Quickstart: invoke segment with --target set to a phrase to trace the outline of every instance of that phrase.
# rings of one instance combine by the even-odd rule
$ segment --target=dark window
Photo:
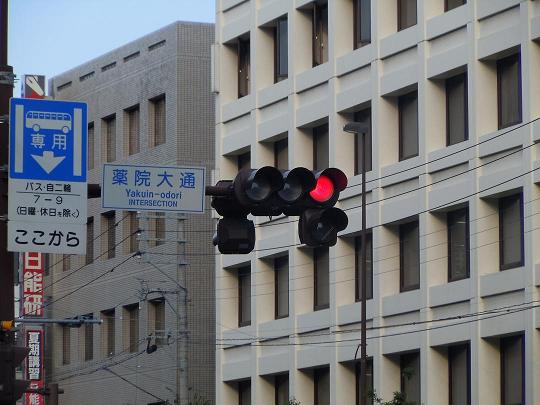
[[[166,226],[165,217],[163,212],[156,212],[155,214],[156,218],[154,218],[155,225],[154,237],[155,235],[155,246],[158,246],[164,244],[166,240]]]
[[[240,171],[243,169],[250,168],[251,163],[250,162],[250,152],[246,152],[237,156],[237,163],[238,171]]]
[[[274,142],[274,166],[281,170],[288,170],[288,139],[284,137],[284,139]]]
[[[102,331],[102,345],[104,357],[113,357],[115,350],[115,310],[114,309],[101,312],[103,322]]]
[[[278,82],[287,78],[288,76],[288,20],[284,18],[277,21],[275,29],[275,74],[274,81]]]
[[[420,355],[418,352],[400,356],[401,389],[401,392],[406,395],[406,400],[420,405],[421,382],[420,367]]]
[[[94,342],[93,335],[94,331],[93,330],[93,324],[87,322],[84,326],[84,361],[88,361],[92,360],[94,356],[93,351],[93,346]],[[87,314],[86,317],[89,318],[93,318],[93,314]]]
[[[355,365],[355,372],[356,380],[355,378],[356,386],[356,405],[360,405],[361,403],[362,392],[361,391],[361,363],[357,362]],[[367,374],[367,396],[373,389],[373,360],[368,358],[366,366],[367,370],[366,376]],[[367,403],[372,405],[374,400],[368,397]]]
[[[106,162],[111,162],[116,160],[116,122],[115,115],[102,119],[102,144],[105,149],[102,154],[106,157]]]
[[[417,220],[406,224],[400,225],[399,229],[400,245],[400,291],[407,291],[419,288],[420,274],[419,251],[419,225]]]
[[[62,365],[66,365],[70,364],[70,354],[71,348],[70,344],[71,336],[71,328],[67,326],[63,326],[62,329]]]
[[[138,238],[137,234],[139,229],[139,220],[136,212],[128,212],[129,217],[128,220],[129,229],[129,233],[128,238],[129,244],[129,248],[127,253],[137,252],[138,248]]]
[[[127,120],[126,125],[127,134],[128,150],[128,155],[132,155],[140,152],[139,141],[140,133],[139,129],[140,113],[140,109],[138,105],[127,110],[126,111],[126,116]]]
[[[88,217],[87,222],[87,249],[86,253],[85,264],[87,265],[92,263],[94,259],[94,218],[92,217]]]
[[[95,151],[95,135],[94,124],[93,122],[88,124],[88,132],[87,134],[88,138],[88,142],[87,149],[88,149],[87,156],[87,160],[88,158],[87,164],[88,170],[94,169]]]
[[[315,397],[314,405],[330,405],[330,371],[328,367],[327,367],[314,370],[314,399]]]
[[[103,220],[102,223],[102,234],[106,234],[106,238],[102,238],[102,254],[106,256],[109,259],[114,258],[115,256],[116,225],[115,220],[115,211],[111,211],[102,215]]]
[[[521,405],[525,404],[525,382],[524,378],[525,374],[524,349],[524,335],[505,338],[500,340],[501,366],[501,405]]]
[[[239,327],[250,325],[251,323],[251,281],[250,266],[238,270],[239,301]]]
[[[373,249],[372,238],[372,234],[368,233],[366,236],[366,254],[367,274],[366,293],[367,291],[366,299],[373,299],[373,268],[372,255]],[[362,297],[362,257],[361,253],[362,241],[362,237],[360,236],[355,238],[355,257],[356,295],[356,301],[360,301]]]
[[[329,140],[328,123],[320,126],[313,128],[313,170],[322,170],[328,168],[329,162]]]
[[[523,212],[522,195],[519,194],[499,199],[499,240],[500,262],[500,269],[503,270],[522,266],[524,262],[523,239]]]
[[[497,61],[498,97],[498,125],[499,129],[505,128],[522,122],[521,82],[521,63],[520,54],[518,53]]]
[[[287,373],[282,375],[277,375],[275,378],[275,405],[289,405],[289,377]]]
[[[139,309],[138,304],[128,306],[124,307],[126,312],[126,319],[124,319],[125,325],[124,331],[125,345],[127,345],[126,349],[130,352],[137,352],[139,343]]]
[[[166,343],[165,332],[165,299],[160,299],[158,300],[150,301],[153,314],[153,333],[155,337],[155,345],[161,346]]]
[[[354,49],[359,48],[367,44],[371,43],[371,0],[354,0]]]
[[[449,11],[453,9],[463,5],[466,4],[467,0],[445,0],[445,11]]]
[[[399,97],[398,101],[399,117],[399,160],[401,161],[418,155],[419,146],[418,145],[418,103],[417,90],[408,94]]]
[[[313,249],[314,273],[315,282],[314,295],[314,309],[317,310],[327,308],[329,307],[329,249],[325,247]]]
[[[153,147],[166,143],[166,100],[165,95],[162,95],[149,101],[151,102],[152,125],[152,134],[151,139]]]
[[[239,405],[251,405],[251,382],[249,381],[243,381],[238,383],[238,387]]]
[[[454,281],[470,277],[469,276],[469,218],[468,207],[450,212],[447,215],[448,243],[448,281]]]
[[[248,39],[245,40],[239,39],[238,44],[238,97],[240,98],[245,96],[250,93],[250,72],[249,74],[250,66],[250,40]]]
[[[366,135],[366,172],[372,171],[372,144],[371,121],[371,108],[369,108],[358,112],[354,113],[354,121],[356,122],[363,123],[369,126],[369,130]],[[354,151],[355,169],[355,175],[362,174],[362,159],[363,155],[362,146],[362,139],[364,135],[360,133],[355,133],[355,147]]]
[[[64,254],[62,260],[62,271],[69,271],[71,267],[71,256],[66,254]]]
[[[313,66],[315,67],[328,61],[328,4],[319,4],[315,3],[313,9]]]
[[[417,0],[398,0],[398,31],[400,31],[415,25],[417,24]]]
[[[467,74],[462,74],[446,80],[446,114],[447,146],[451,145],[468,140],[468,116],[467,81]]]
[[[288,256],[276,258],[274,261],[275,281],[275,319],[286,317],[289,315],[289,267]]]
[[[469,344],[453,346],[448,348],[449,380],[449,405],[470,405],[471,401],[470,396],[470,355]]]

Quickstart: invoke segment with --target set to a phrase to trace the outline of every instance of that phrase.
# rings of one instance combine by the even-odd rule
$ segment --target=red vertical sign
[[[42,253],[32,252],[23,253],[23,316],[42,317],[43,315],[43,297],[44,299],[43,282],[44,273],[43,264],[43,257]]]
[[[26,362],[26,379],[30,381],[30,385],[29,388],[34,389],[38,389],[43,388],[44,384],[43,373],[43,330],[26,330],[26,345],[30,350]],[[25,393],[25,405],[44,405],[44,399],[43,395],[32,393]]]

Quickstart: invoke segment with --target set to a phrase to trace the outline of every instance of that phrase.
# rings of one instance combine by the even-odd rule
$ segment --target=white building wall
[[[313,268],[310,250],[298,243],[296,217],[276,219],[267,227],[265,218],[256,218],[257,249],[249,255],[218,256],[216,260],[217,323],[216,378],[217,404],[237,404],[236,381],[251,378],[252,404],[274,403],[274,391],[266,375],[289,371],[290,393],[304,405],[313,403],[313,384],[305,369],[323,365],[331,365],[331,404],[352,404],[355,400],[354,369],[351,365],[359,341],[360,303],[355,302],[354,277],[354,243],[352,239],[361,230],[360,176],[354,176],[353,136],[341,130],[357,110],[372,105],[373,170],[367,174],[368,228],[373,228],[374,262],[374,298],[367,303],[368,327],[381,327],[406,322],[423,322],[517,305],[527,303],[534,307],[507,315],[448,322],[430,322],[411,326],[368,330],[368,354],[374,358],[374,381],[377,392],[387,399],[400,387],[399,354],[419,349],[421,356],[421,395],[423,404],[448,404],[448,361],[442,348],[457,342],[471,342],[471,401],[475,404],[500,404],[500,364],[498,338],[517,333],[525,335],[526,404],[540,403],[539,320],[535,304],[539,298],[540,272],[539,189],[540,81],[536,73],[540,68],[540,4],[536,1],[500,0],[468,0],[466,5],[445,13],[443,0],[418,0],[418,24],[397,33],[397,1],[389,0],[372,1],[372,44],[353,50],[353,0],[329,0],[329,62],[311,68],[311,23],[307,0],[216,0],[216,24],[216,161],[219,179],[232,179],[237,171],[235,156],[250,150],[252,168],[273,164],[273,151],[268,142],[288,133],[289,167],[312,166],[310,127],[329,122],[329,163],[347,173],[350,182],[338,205],[349,215],[349,225],[330,252],[330,308],[313,312]],[[498,197],[522,189],[524,205],[524,266],[504,271],[499,271],[499,240]],[[497,78],[495,61],[519,47],[521,51],[522,124],[497,130]],[[467,202],[470,219],[470,279],[447,283],[447,230],[443,212]],[[446,148],[444,79],[466,69],[468,74],[468,108],[469,140]],[[420,289],[399,293],[399,239],[396,224],[418,213],[420,232]],[[419,156],[398,162],[398,114],[396,96],[418,88]],[[273,269],[266,258],[288,251],[290,271],[290,317],[273,320]],[[288,18],[289,78],[273,85],[273,41],[264,25],[286,14]],[[252,275],[251,326],[237,328],[237,283],[234,268],[251,263]],[[237,59],[231,43],[249,33],[251,42],[250,95],[237,98]],[[251,343],[269,337],[276,338],[265,343]]]

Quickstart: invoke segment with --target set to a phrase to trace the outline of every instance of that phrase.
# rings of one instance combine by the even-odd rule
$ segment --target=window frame
[[[94,359],[94,331],[92,323],[85,323],[83,333],[84,331],[84,361],[90,361]],[[93,314],[87,314],[86,317],[91,319],[93,318]]]
[[[498,127],[499,130],[504,129],[523,122],[522,93],[522,75],[521,52],[520,51],[511,55],[501,58],[496,61],[497,85],[497,105]],[[518,73],[517,81],[518,91],[518,114],[519,116],[517,121],[512,121],[505,123],[502,122],[502,109],[501,102],[502,98],[501,91],[501,78],[502,74],[501,69],[510,65],[514,62],[514,59],[517,59]]]
[[[452,282],[457,281],[464,279],[470,278],[470,224],[469,211],[468,207],[469,206],[455,210],[447,212],[447,266],[448,264],[447,278],[448,282]],[[452,258],[451,237],[450,220],[450,216],[458,215],[464,211],[465,211],[466,221],[465,249],[466,255],[466,275],[462,277],[452,277]]]
[[[399,225],[399,240],[400,272],[400,293],[410,291],[416,290],[420,289],[420,235],[420,225],[418,219]],[[418,254],[418,284],[413,285],[409,286],[404,286],[404,256],[403,241],[404,237],[402,236],[405,227],[411,227],[416,224],[418,236],[418,245],[419,249]]]
[[[327,367],[323,367],[315,368],[313,371],[313,376],[314,398],[314,405],[318,405],[319,403],[318,387],[321,376],[324,373],[328,373],[329,375],[328,377],[330,381],[330,367],[326,366]],[[328,395],[330,396],[330,392]],[[330,384],[331,386],[331,381]]]
[[[326,123],[312,128],[312,141],[313,145],[312,150],[313,154],[312,158],[313,160],[313,164],[312,166],[314,171],[322,170],[328,168],[329,162],[329,146],[330,138],[329,125],[330,124]],[[326,151],[326,158],[325,156],[326,163],[325,167],[321,167],[318,157],[319,153],[318,141],[325,136],[326,138],[326,148],[321,148]]]
[[[359,287],[361,275],[361,264],[358,259],[361,259],[361,247],[362,237],[358,236],[354,238],[355,246],[355,302],[360,302],[362,298],[361,296],[361,292]],[[373,235],[371,229],[366,231],[366,239],[368,242],[366,248],[370,246],[372,251],[366,256],[371,258],[371,265],[369,270],[371,273],[371,295],[368,287],[368,292],[365,300],[373,299]],[[367,248],[365,252],[368,252]]]
[[[398,5],[397,6],[397,31],[399,32],[411,27],[412,27],[418,24],[418,1],[416,0],[412,0],[415,2],[416,6],[416,12],[415,23],[411,25],[405,26],[403,26],[402,15],[402,2],[405,1],[411,1],[409,0],[397,0]]]
[[[283,374],[277,374],[274,378],[274,383],[275,401],[275,405],[279,405],[278,400],[279,402],[279,387],[286,382],[287,386],[287,391],[289,391],[289,376],[288,372]],[[289,394],[290,396],[290,391]]]
[[[465,344],[455,345],[448,347],[448,382],[449,404],[452,405],[452,372],[451,351],[463,350],[464,349],[466,350],[467,362],[467,404],[461,404],[464,405],[471,405],[471,353],[470,342]]]
[[[327,281],[328,283],[328,303],[322,304],[317,304],[318,298],[318,287],[317,289],[318,281],[318,270],[317,266],[318,260],[318,253],[320,249],[326,249],[328,250],[327,254],[328,258],[328,277],[330,272],[329,265],[330,267],[329,252],[329,248],[321,247],[323,248],[317,248],[313,249],[313,259],[314,281],[314,288],[313,305],[314,311],[317,311],[327,309],[330,307],[330,289],[329,276]]]
[[[242,297],[242,279],[248,277],[251,284],[251,270],[250,266],[245,266],[238,269],[237,275],[238,281],[238,327],[243,327],[251,325],[251,299],[249,299],[249,314],[250,312],[249,320],[243,320],[242,310],[244,303]],[[250,288],[250,297],[251,295],[251,286]]]
[[[242,392],[243,392],[247,389],[249,389],[251,395],[251,381],[249,378],[248,380],[240,381],[238,383],[238,404],[240,405],[244,405],[242,402]],[[250,404],[251,402],[251,397],[250,399]]]
[[[419,131],[418,96],[418,90],[414,90],[414,91],[404,94],[398,97],[398,113],[399,149],[399,154],[398,159],[400,162],[409,159],[419,156]],[[410,155],[405,156],[403,150],[404,142],[403,113],[403,109],[402,105],[405,101],[413,99],[414,98],[416,99],[416,154]],[[415,97],[413,97],[414,93]]]
[[[468,75],[466,71],[464,73],[457,75],[451,77],[445,80],[445,88],[446,110],[446,147],[453,145],[463,142],[467,141],[469,138],[468,108]],[[450,110],[449,89],[449,85],[451,85],[458,81],[463,76],[464,95],[463,102],[464,130],[464,139],[459,142],[451,143],[450,134]]]
[[[289,165],[288,164],[288,137],[283,138],[277,141],[273,142],[274,160],[274,167],[275,167],[282,170],[288,170]],[[285,168],[280,168],[279,165],[279,153],[285,151],[286,151],[287,157],[287,167]]]
[[[371,32],[372,25],[371,24],[371,0],[353,0],[353,13],[354,17],[353,28],[353,51],[367,45],[371,44],[372,37]],[[368,17],[370,31],[369,40],[363,42],[361,38],[362,26],[362,20],[361,3],[364,1],[369,2],[370,14],[369,19]]]
[[[361,373],[361,361],[357,361],[355,364],[355,405],[361,405],[360,396],[360,381]],[[368,393],[374,386],[374,370],[373,357],[367,358],[367,362],[366,366],[368,370],[371,368],[371,374],[367,374],[368,378],[367,377]],[[368,397],[366,402],[370,405],[373,405],[373,400]]]
[[[372,126],[372,111],[371,106],[354,113],[353,119],[355,122],[366,123],[366,119],[368,116],[369,124],[369,130],[366,135],[366,158],[366,173],[367,173],[373,170],[373,149]],[[354,133],[354,175],[362,175],[361,165],[360,146],[363,134],[359,133]]]
[[[329,26],[328,15],[328,3],[318,4],[320,3],[313,3],[312,20],[312,68],[328,62],[329,58],[328,54],[325,60],[324,47],[328,48],[328,44],[321,44],[322,39],[318,39],[318,36],[323,36],[326,28],[326,35],[328,39]],[[326,25],[325,25],[322,17],[326,8]]]
[[[403,372],[405,367],[404,368],[404,363],[410,362],[410,359],[414,356],[418,356],[418,370],[416,370],[419,374],[421,371],[421,356],[420,351],[415,351],[400,355],[400,391],[405,394],[405,377]],[[418,375],[418,392],[421,398],[421,390],[422,386],[421,375]]]
[[[524,266],[525,261],[524,250],[524,217],[523,196],[523,192],[499,198],[498,203],[499,227],[499,263],[500,271],[507,270]],[[504,263],[504,241],[503,237],[504,231],[502,214],[501,216],[502,205],[513,199],[519,200],[520,214],[520,237],[519,241],[520,245],[520,260],[516,262]]]
[[[279,82],[287,79],[288,77],[288,20],[287,16],[278,18],[276,21],[276,25],[274,28],[274,84]],[[285,73],[281,72],[280,68],[281,64],[280,51],[280,44],[281,46],[283,41],[280,29],[280,24],[285,23],[287,28],[287,36],[285,39],[286,48],[287,52],[287,68]]]
[[[521,362],[522,384],[521,391],[522,401],[522,405],[526,405],[526,397],[525,384],[526,376],[525,341],[525,336],[526,335],[522,334],[501,338],[499,343],[500,349],[500,393],[501,405],[506,405],[505,398],[505,381],[507,372],[506,371],[504,350],[511,340],[515,340],[520,339],[521,343]]]
[[[289,317],[290,313],[290,306],[289,293],[290,289],[289,280],[289,259],[288,255],[286,256],[281,256],[274,259],[274,278],[275,284],[274,295],[275,301],[274,299],[275,308],[274,315],[276,320],[285,318]],[[280,268],[278,261],[282,261],[281,260],[285,261],[286,259],[287,265],[287,314],[281,315],[279,313],[279,272],[285,270],[282,268]]]
[[[237,78],[238,82],[238,91],[237,93],[238,99],[249,95],[251,91],[250,86],[250,70],[251,66],[250,55],[250,38],[244,39],[238,38],[237,46],[238,62],[238,68],[237,66],[238,76]],[[243,88],[242,84],[245,84],[245,94]],[[243,73],[245,70],[245,80]]]
[[[449,8],[448,5],[448,1],[450,0],[445,0],[444,8],[444,12],[447,12],[462,6],[466,4],[467,4],[467,0],[463,0],[463,3],[460,5],[455,7]]]

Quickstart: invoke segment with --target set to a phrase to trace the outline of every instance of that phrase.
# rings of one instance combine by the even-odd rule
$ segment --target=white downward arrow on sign
[[[55,157],[53,151],[44,151],[43,156],[35,155],[31,155],[36,161],[43,169],[48,174],[54,170],[57,166],[59,164],[65,159],[65,156],[61,156]]]

